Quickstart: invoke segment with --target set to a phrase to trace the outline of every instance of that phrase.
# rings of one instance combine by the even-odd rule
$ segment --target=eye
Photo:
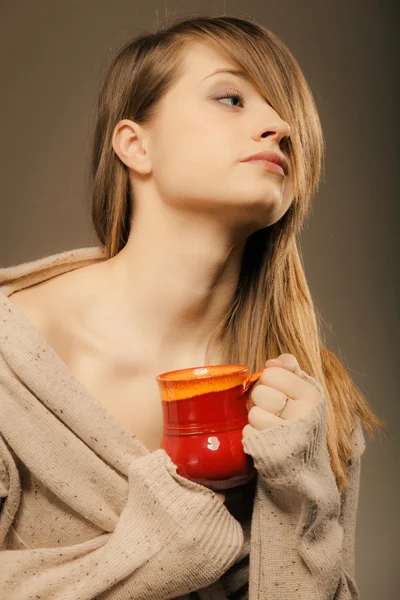
[[[215,99],[218,101],[225,99],[239,99],[242,104],[243,107],[244,105],[244,99],[242,95],[237,91],[231,91],[233,92],[228,92],[221,96]],[[235,108],[238,106],[232,106]]]

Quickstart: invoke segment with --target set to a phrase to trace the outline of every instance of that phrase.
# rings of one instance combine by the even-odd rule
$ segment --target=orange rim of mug
[[[230,364],[228,365],[208,365],[171,371],[159,374],[156,377],[160,390],[162,400],[166,402],[180,400],[212,392],[218,392],[238,386],[243,385],[243,392],[247,392],[252,385],[257,381],[263,370],[258,371],[249,378],[249,366],[238,364]]]

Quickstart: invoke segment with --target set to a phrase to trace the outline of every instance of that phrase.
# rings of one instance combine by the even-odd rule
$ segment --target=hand
[[[311,383],[305,380],[297,360],[292,354],[281,354],[276,360],[281,364],[277,365],[269,359],[266,363],[266,367],[259,380],[253,387],[249,395],[249,403],[248,422],[242,430],[243,438],[259,431],[279,426],[286,420],[293,421],[302,418],[320,402],[321,395],[318,389]],[[289,399],[281,417],[275,416],[287,396]]]

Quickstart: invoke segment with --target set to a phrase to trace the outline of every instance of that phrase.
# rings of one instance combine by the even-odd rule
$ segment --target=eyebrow
[[[201,80],[202,81],[212,76],[222,73],[227,73],[240,77],[244,79],[247,79],[246,75],[244,71],[230,68],[220,68],[211,73]]]

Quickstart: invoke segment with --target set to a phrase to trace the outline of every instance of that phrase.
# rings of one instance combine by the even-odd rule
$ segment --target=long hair
[[[153,32],[142,33],[122,45],[107,67],[98,96],[90,172],[92,215],[95,230],[108,259],[118,253],[127,243],[135,207],[129,182],[128,169],[112,149],[112,136],[115,127],[121,119],[130,119],[142,124],[149,123],[157,112],[158,102],[182,74],[184,52],[192,43],[201,42],[209,44],[232,59],[244,72],[248,80],[292,128],[286,150],[291,161],[293,174],[293,200],[288,210],[279,221],[252,234],[246,241],[238,284],[231,308],[209,339],[206,361],[213,342],[221,340],[225,361],[249,365],[251,372],[264,368],[266,359],[288,352],[295,355],[302,369],[317,378],[325,388],[327,399],[327,442],[332,468],[340,492],[348,485],[348,467],[352,452],[351,435],[358,416],[370,435],[375,435],[373,425],[387,432],[386,426],[373,412],[341,362],[324,344],[320,315],[315,308],[307,282],[297,238],[310,211],[311,200],[318,188],[323,170],[325,142],[315,102],[310,87],[290,50],[272,31],[247,19],[229,16],[205,16],[201,15],[178,20]]]

